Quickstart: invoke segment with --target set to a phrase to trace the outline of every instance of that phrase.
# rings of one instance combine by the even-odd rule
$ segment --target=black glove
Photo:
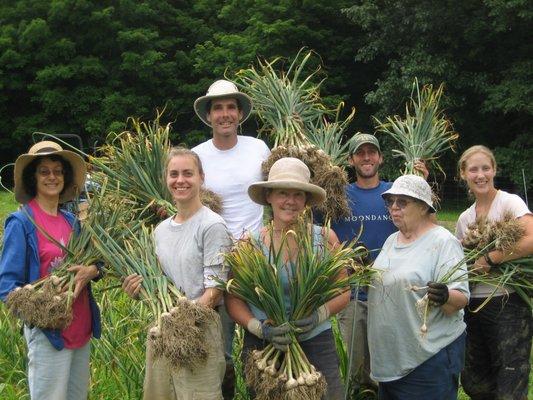
[[[428,297],[429,301],[436,305],[441,306],[447,302],[449,298],[449,291],[447,285],[440,283],[430,281],[427,283],[428,289]]]

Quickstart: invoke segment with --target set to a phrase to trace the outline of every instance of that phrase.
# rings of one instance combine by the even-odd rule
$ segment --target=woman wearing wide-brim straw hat
[[[310,172],[307,166],[299,159],[287,157],[277,160],[271,167],[267,181],[253,183],[248,190],[249,197],[258,204],[272,206],[272,227],[265,227],[255,236],[264,244],[263,251],[267,256],[271,245],[278,252],[282,245],[282,238],[287,231],[293,229],[307,206],[312,206],[322,203],[327,195],[322,188],[310,183]],[[292,322],[304,332],[298,339],[308,359],[325,377],[327,385],[326,399],[343,399],[344,393],[339,377],[338,360],[329,317],[337,313],[349,303],[350,294],[348,290],[321,306],[311,314],[310,318]],[[264,348],[268,343],[287,344],[287,327],[270,327],[267,322],[261,322],[267,319],[264,311],[232,295],[227,295],[226,305],[230,315],[235,321],[246,329],[243,354],[248,354],[251,350]],[[318,252],[323,243],[332,248],[338,244],[337,236],[332,230],[328,230],[316,225],[310,226],[314,239],[313,249]],[[288,235],[284,246],[286,259],[296,261],[298,248],[294,237]],[[289,293],[289,275],[284,280],[284,293]],[[269,229],[273,231],[271,236]]]
[[[41,141],[31,147],[27,153],[18,157],[15,163],[14,175],[16,200],[22,205],[22,209],[9,215],[5,224],[2,256],[0,262],[0,298],[5,301],[8,294],[17,288],[46,276],[64,255],[63,250],[46,236],[50,235],[56,242],[67,243],[72,233],[79,229],[75,216],[59,209],[59,204],[74,199],[84,184],[86,172],[85,162],[80,156],[51,141]],[[75,274],[75,282],[73,310],[73,322],[62,331],[42,329],[25,325],[24,334],[28,347],[28,375],[30,398],[39,400],[82,399],[87,398],[89,378],[90,337],[100,337],[100,317],[98,308],[91,293],[90,281],[100,276],[99,269],[94,265],[87,266],[73,265],[68,269]]]
[[[434,223],[434,208],[431,187],[421,176],[405,175],[396,179],[391,188],[382,194],[394,224],[399,230],[388,237],[374,263],[374,267],[383,273],[369,286],[368,301],[368,338],[372,379],[378,382],[379,399],[390,400],[451,400],[457,398],[459,372],[462,368],[465,340],[465,325],[463,321],[463,309],[468,301],[469,293],[467,281],[458,277],[464,277],[466,267],[456,270],[455,266],[463,260],[463,253],[460,243],[448,230]],[[451,284],[438,283],[449,271],[452,276]]]

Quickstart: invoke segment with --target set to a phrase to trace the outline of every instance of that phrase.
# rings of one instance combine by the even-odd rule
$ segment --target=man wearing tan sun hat
[[[247,194],[247,189],[251,183],[262,179],[261,164],[270,156],[270,150],[262,140],[249,136],[238,135],[239,127],[249,117],[252,110],[252,101],[249,96],[240,92],[235,84],[227,80],[216,80],[208,89],[206,95],[199,97],[194,103],[195,112],[202,122],[211,128],[212,138],[191,149],[200,157],[205,174],[204,186],[222,197],[222,210],[221,214],[234,238],[239,240],[245,233],[256,231],[262,227],[263,207],[251,201]],[[234,331],[234,324],[223,309],[220,313],[224,332],[225,352],[227,366],[223,389],[224,399],[234,398],[233,390],[234,378],[231,354]]]

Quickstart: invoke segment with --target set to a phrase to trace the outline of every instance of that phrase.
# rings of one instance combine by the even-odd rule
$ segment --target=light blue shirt
[[[466,326],[463,320],[463,309],[447,316],[439,307],[430,306],[426,324],[428,333],[423,334],[420,329],[423,323],[422,318],[417,309],[417,302],[427,293],[426,289],[415,291],[410,290],[411,286],[425,287],[428,281],[436,281],[445,274],[464,257],[460,242],[445,228],[439,226],[433,228],[410,244],[397,243],[399,232],[394,233],[386,240],[382,250],[375,261],[374,267],[382,271],[380,275],[369,288],[368,305],[368,339],[371,362],[371,376],[378,382],[394,381],[401,378],[459,337],[464,331]],[[453,277],[463,276],[463,280],[449,284],[447,288],[460,290],[468,299],[469,295],[468,284],[466,280],[466,264]]]

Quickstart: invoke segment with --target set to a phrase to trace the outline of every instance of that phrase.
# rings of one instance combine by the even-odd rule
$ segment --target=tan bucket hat
[[[306,204],[310,206],[316,205],[321,203],[325,200],[326,194],[325,190],[318,186],[310,183],[310,172],[306,164],[296,158],[286,157],[278,160],[273,164],[269,172],[268,180],[251,184],[248,189],[249,197],[256,203],[263,205],[269,205],[266,199],[266,188],[275,189],[291,189],[302,190],[308,194]]]
[[[208,126],[212,126],[207,119],[208,112],[207,107],[208,102],[214,99],[230,98],[234,98],[238,100],[240,105],[243,116],[240,122],[242,124],[250,115],[252,108],[252,99],[247,95],[240,92],[234,83],[226,80],[217,80],[209,87],[205,96],[202,96],[196,99],[194,103],[194,109],[197,116]]]
[[[14,190],[15,194],[15,198],[19,203],[24,204],[28,202],[32,199],[27,192],[22,179],[23,172],[27,165],[36,157],[50,155],[54,154],[60,156],[71,164],[73,171],[73,180],[71,184],[65,188],[60,196],[59,201],[61,203],[72,200],[77,196],[84,186],[87,171],[85,162],[81,156],[71,151],[65,150],[57,143],[50,141],[42,141],[35,144],[29,149],[28,153],[22,155],[17,158],[14,169],[14,177],[15,185]]]
[[[431,189],[426,180],[419,176],[415,175],[404,175],[397,178],[393,183],[392,187],[381,195],[384,199],[390,195],[404,195],[421,201],[428,205],[432,213],[436,212],[432,198],[433,198]]]

